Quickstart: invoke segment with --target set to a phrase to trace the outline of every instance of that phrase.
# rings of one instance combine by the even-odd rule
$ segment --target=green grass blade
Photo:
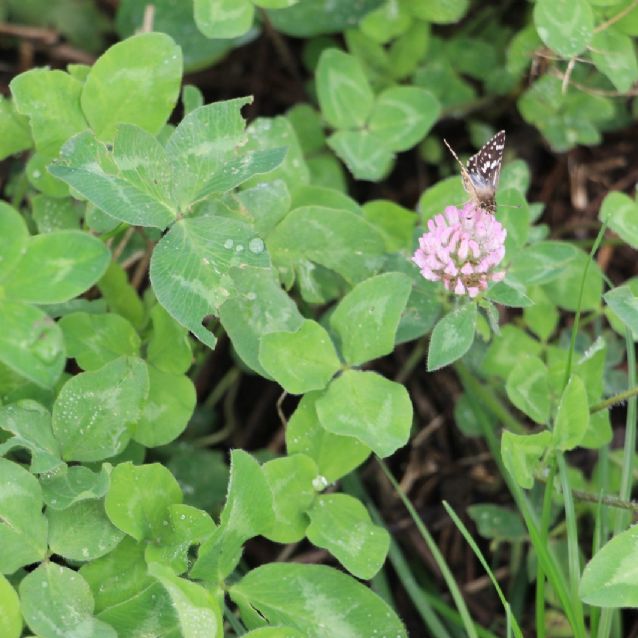
[[[531,506],[523,490],[509,475],[502,462],[499,444],[494,431],[494,426],[481,407],[481,397],[476,388],[482,386],[477,383],[466,383],[467,377],[472,375],[463,366],[457,366],[460,375],[469,400],[480,424],[493,457],[497,463],[504,478],[525,521],[532,544],[542,565],[543,570],[552,586],[574,631],[575,638],[586,638],[579,628],[583,625],[582,619],[577,619],[572,597],[558,562],[546,542],[543,542],[536,513]]]
[[[422,522],[411,502],[407,497],[383,460],[377,457],[377,461],[386,476],[393,486],[409,513],[419,532],[429,549],[442,575],[451,594],[458,612],[461,617],[466,634],[470,638],[478,638],[477,632],[462,595],[457,583],[445,560],[432,536]]]
[[[535,612],[536,634],[537,638],[545,638],[545,574],[542,568],[541,562],[537,560],[536,573]],[[540,527],[541,541],[546,544],[548,537],[548,533],[551,517],[552,497],[553,483],[556,470],[556,465],[554,457],[552,456],[549,463],[549,470],[548,479],[544,491]]]
[[[224,601],[223,612],[224,610],[224,617],[232,627],[234,631],[236,636],[243,636],[247,631],[241,622]]]
[[[442,618],[446,619],[449,623],[459,627],[462,626],[462,621],[458,612],[438,597],[422,589],[422,594],[436,612],[438,612]],[[479,638],[500,638],[489,630],[476,624],[476,628]]]
[[[514,633],[517,638],[524,638],[519,625],[511,610],[510,606],[500,586],[484,556],[474,539],[467,528],[450,505],[444,500],[443,505],[448,513],[468,544],[471,548],[491,580],[504,608],[506,614],[508,625]]]
[[[398,543],[391,537],[388,558],[403,586],[432,638],[453,638],[439,618],[431,603],[433,597],[427,595],[417,581]],[[345,492],[350,494],[365,502],[373,521],[380,526],[385,527],[385,523],[357,474],[355,471],[342,479],[342,486]]]
[[[544,542],[538,526],[538,521],[535,513],[522,489],[515,481],[510,479],[509,483],[519,509],[524,519],[535,551],[547,578],[554,590],[573,629],[575,638],[587,638],[582,629],[583,623],[582,617],[578,619],[573,599],[559,564],[548,544]]]
[[[563,453],[557,453],[557,462],[563,498],[567,529],[568,557],[568,562],[570,586],[573,599],[574,610],[576,618],[579,624],[579,633],[585,636],[586,634],[584,623],[583,607],[579,595],[579,585],[581,572],[580,568],[579,545],[577,522],[573,498],[567,472],[567,466]]]

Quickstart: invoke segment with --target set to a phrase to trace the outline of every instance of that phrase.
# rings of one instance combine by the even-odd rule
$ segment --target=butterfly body
[[[474,155],[470,157],[465,167],[452,148],[445,142],[454,157],[460,165],[464,188],[475,205],[485,211],[494,214],[496,210],[495,196],[501,169],[505,139],[505,130],[497,133]]]

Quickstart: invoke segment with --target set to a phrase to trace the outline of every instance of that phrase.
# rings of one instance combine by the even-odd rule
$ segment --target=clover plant
[[[606,136],[630,135],[636,114],[638,7],[632,0],[539,0],[519,8],[462,0],[156,0],[122,0],[110,14],[97,2],[4,1],[0,11],[17,41],[36,41],[52,65],[32,64],[12,77],[0,106],[0,156],[7,165],[0,222],[0,636],[97,637],[398,638],[409,635],[458,636],[629,636],[618,608],[638,606],[638,537],[631,523],[636,431],[638,284],[608,271],[601,245],[638,249],[638,202],[622,178],[598,202],[594,234],[560,234],[543,213],[548,196],[527,146],[562,154],[580,146],[604,148]],[[426,518],[405,495],[413,479],[395,480],[434,426],[424,423],[422,398],[409,379],[417,375],[437,393],[436,375],[447,375],[445,403],[462,439],[489,451],[501,494],[458,513],[445,502],[445,513],[494,585],[503,623],[472,617],[460,571],[449,567]],[[270,46],[260,83],[287,73],[298,91],[276,112],[265,110],[248,75],[224,98],[202,79],[210,71],[234,74],[232,61]],[[438,570],[404,545],[375,491],[384,474],[407,509]],[[235,406],[240,382],[258,389],[252,398],[278,415],[277,434],[267,431],[263,408],[252,423]],[[504,546],[515,583],[504,593],[494,573]],[[247,433],[257,431],[264,448],[244,449]],[[624,427],[609,409],[627,401]]]

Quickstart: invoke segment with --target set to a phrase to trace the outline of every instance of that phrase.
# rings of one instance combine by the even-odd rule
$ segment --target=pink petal
[[[458,270],[455,264],[451,261],[450,261],[444,269],[444,273],[451,276],[455,276],[458,274]]]
[[[421,273],[424,278],[430,281],[437,281],[440,279],[439,275],[438,275],[426,267],[422,267],[424,268],[421,268]]]
[[[458,224],[459,220],[459,212],[457,208],[453,206],[446,207],[444,212],[449,224],[452,225]]]

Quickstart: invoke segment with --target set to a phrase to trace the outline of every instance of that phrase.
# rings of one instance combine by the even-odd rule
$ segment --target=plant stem
[[[206,407],[211,408],[215,405],[224,394],[226,394],[223,406],[225,425],[221,428],[210,434],[200,437],[193,441],[193,445],[197,447],[211,447],[226,439],[235,429],[237,424],[232,408],[235,400],[238,388],[237,381],[240,375],[239,368],[231,368],[222,378],[213,390],[205,402]]]
[[[630,511],[634,513],[638,514],[638,502],[630,500],[624,500],[616,496],[602,494],[598,495],[593,493],[571,488],[571,491],[573,496],[580,501],[593,503],[595,504],[600,503],[609,506]],[[542,483],[551,484],[551,476],[544,476],[539,473],[534,475],[534,479]]]
[[[241,622],[235,615],[224,601],[224,616],[231,626],[235,632],[236,636],[243,636],[246,632],[246,630]]]
[[[638,0],[634,0],[634,1],[622,9],[620,12],[613,16],[605,22],[601,23],[594,28],[593,32],[597,33],[604,30],[608,28],[621,19],[633,11],[638,5]]]
[[[426,591],[421,590],[422,595],[441,616],[458,626],[462,626],[462,620],[458,612],[436,596]],[[480,625],[476,625],[477,634],[479,638],[498,638],[495,634]]]
[[[630,500],[632,485],[634,456],[636,447],[636,422],[637,404],[635,394],[632,394],[628,401],[626,420],[626,428],[624,445],[623,466],[619,496],[623,500]],[[628,380],[630,386],[636,387],[636,358],[633,340],[633,336],[628,328],[625,329],[625,335],[627,354]],[[618,533],[627,526],[626,516],[617,516],[615,521],[614,530],[614,534]]]
[[[205,407],[209,409],[213,408],[224,395],[227,391],[237,380],[240,374],[239,368],[233,367],[224,375],[213,389],[204,402]]]
[[[404,384],[407,379],[416,366],[422,359],[426,349],[426,339],[421,339],[416,345],[394,379],[397,383]]]
[[[590,415],[609,408],[616,404],[621,403],[633,397],[638,396],[638,386],[635,386],[613,396],[590,407]]]
[[[571,375],[573,358],[575,350],[576,339],[579,328],[581,313],[582,302],[584,293],[586,279],[590,265],[597,250],[604,237],[607,228],[607,224],[605,221],[600,228],[589,254],[589,258],[586,263],[581,277],[577,307],[571,334],[570,345],[563,383],[563,391],[568,383]]]
[[[608,523],[609,515],[608,508],[603,506],[603,503],[599,501],[594,517],[595,522],[592,543],[592,548],[591,555],[594,556],[606,542],[608,537]],[[606,492],[608,488],[609,478],[609,445],[605,445],[600,449],[598,462],[599,470],[599,484],[602,492]],[[591,607],[590,614],[590,636],[597,636],[601,610],[599,607]]]

